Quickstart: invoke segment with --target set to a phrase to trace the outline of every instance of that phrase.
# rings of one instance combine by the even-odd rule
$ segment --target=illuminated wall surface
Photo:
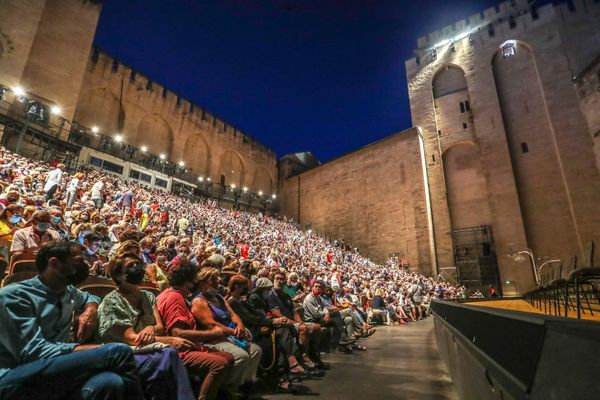
[[[11,97],[18,86],[32,97],[59,110],[60,117],[78,120],[82,127],[119,138],[125,143],[183,164],[197,176],[267,194],[279,192],[280,213],[328,237],[344,239],[380,262],[395,253],[414,269],[456,276],[455,265],[476,265],[479,257],[494,255],[505,293],[523,292],[533,285],[533,273],[528,263],[518,263],[506,256],[510,247],[530,248],[537,257],[559,258],[566,264],[574,253],[581,259],[587,241],[600,238],[600,112],[600,46],[600,2],[588,0],[531,9],[525,0],[510,1],[418,39],[415,58],[405,61],[412,118],[415,127],[300,174],[286,160],[278,172],[276,154],[239,130],[131,68],[91,48],[101,8],[92,0],[0,0],[0,83]]]

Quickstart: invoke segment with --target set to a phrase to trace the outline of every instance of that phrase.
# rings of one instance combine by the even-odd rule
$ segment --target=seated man
[[[274,287],[269,292],[266,299],[268,310],[272,313],[275,318],[284,317],[293,322],[303,349],[303,361],[308,366],[326,369],[326,365],[321,361],[319,349],[321,334],[321,327],[318,323],[310,322],[303,322],[300,316],[295,309],[294,304],[288,293],[284,290],[284,286],[286,279],[285,273],[279,270],[274,277]]]
[[[31,399],[43,397],[47,399],[81,398],[86,399],[143,399],[143,394],[136,368],[134,357],[129,346],[122,344],[96,345],[72,343],[67,343],[74,311],[81,313],[76,338],[82,343],[91,337],[96,328],[99,299],[74,288],[87,277],[88,271],[80,245],[66,242],[51,242],[38,252],[36,262],[39,275],[29,280],[9,285],[0,290],[0,399]]]
[[[29,227],[21,229],[15,232],[10,251],[12,255],[25,255],[34,258],[41,248],[48,243],[54,240],[59,240],[59,234],[51,228],[51,224],[52,218],[49,212],[44,210],[38,210],[33,213],[32,220],[32,225]]]
[[[323,282],[319,280],[313,283],[312,290],[305,298],[303,303],[304,315],[305,321],[319,323],[320,325],[331,326],[340,338],[339,341],[339,350],[348,353],[352,352],[352,345],[357,341],[354,337],[354,329],[352,317],[341,318],[339,313],[330,313],[323,303],[321,296],[321,291],[324,286]]]

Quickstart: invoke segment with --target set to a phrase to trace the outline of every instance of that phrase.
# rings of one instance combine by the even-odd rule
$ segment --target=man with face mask
[[[273,288],[266,295],[267,311],[272,313],[274,317],[285,317],[290,321],[294,327],[303,350],[303,361],[306,365],[323,369],[327,369],[327,365],[321,361],[319,351],[321,335],[321,327],[318,323],[312,322],[303,322],[295,307],[291,298],[284,290],[284,285],[286,281],[286,276],[283,271],[279,271],[274,276]]]
[[[313,284],[311,291],[306,297],[303,303],[305,321],[318,323],[322,326],[327,326],[332,327],[337,337],[339,337],[339,350],[348,353],[352,353],[352,346],[356,341],[350,326],[353,320],[349,317],[348,321],[340,317],[339,313],[333,313],[329,311],[323,302],[321,295],[325,288],[325,282],[318,280]]]
[[[39,251],[35,262],[40,275],[31,279],[7,286],[0,290],[0,399],[38,398],[42,392],[45,398],[56,399],[79,397],[92,399],[107,398],[123,399],[121,398],[143,399],[143,393],[137,373],[133,354],[129,346],[122,344],[111,344],[102,346],[84,343],[91,339],[97,325],[98,298],[74,288],[87,277],[88,271],[80,245],[62,241],[49,243]],[[73,314],[80,314],[78,328],[75,336],[79,343],[68,343]]]
[[[26,255],[34,258],[41,248],[48,243],[54,240],[60,240],[60,235],[55,230],[51,229],[52,218],[49,212],[45,210],[37,210],[32,217],[32,225],[29,227],[21,229],[15,232],[12,245],[11,246],[11,255]]]

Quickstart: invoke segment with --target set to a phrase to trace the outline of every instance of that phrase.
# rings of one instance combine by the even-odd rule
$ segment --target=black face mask
[[[145,271],[144,267],[141,263],[137,263],[129,266],[125,271],[125,281],[131,284],[136,285],[140,284],[144,280]]]
[[[249,292],[248,288],[244,288],[241,292],[241,296],[246,296]]]
[[[89,274],[89,269],[86,263],[83,261],[75,265],[75,273],[67,278],[69,284],[76,286],[82,283],[88,278]]]
[[[170,243],[169,245],[168,243],[168,248],[171,249],[175,248],[175,243]]]
[[[193,294],[197,293],[199,288],[200,284],[199,282],[193,282],[191,288],[190,286],[189,291]]]

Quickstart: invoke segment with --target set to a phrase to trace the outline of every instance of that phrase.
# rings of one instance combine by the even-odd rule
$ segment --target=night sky
[[[497,4],[496,0],[413,0],[308,0],[304,1],[228,0],[105,0],[94,44],[136,70],[200,106],[276,151],[279,157],[291,152],[311,151],[324,162],[411,126],[404,61],[412,56],[417,38]]]

